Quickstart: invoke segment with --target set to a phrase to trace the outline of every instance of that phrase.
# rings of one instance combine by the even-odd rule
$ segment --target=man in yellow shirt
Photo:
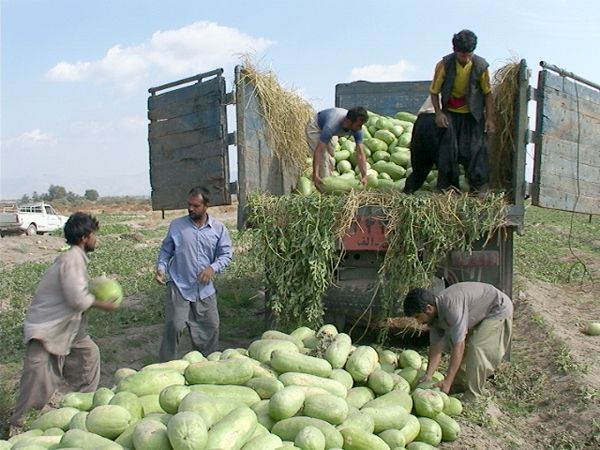
[[[433,80],[430,89],[430,95],[435,114],[435,122],[439,129],[439,151],[437,159],[438,173],[438,189],[445,189],[451,187],[459,188],[459,164],[464,167],[467,179],[473,191],[486,192],[489,175],[488,159],[485,138],[485,133],[495,133],[493,98],[490,84],[489,65],[485,59],[473,53],[477,44],[477,37],[471,30],[463,30],[453,36],[453,53],[445,56],[436,66]]]

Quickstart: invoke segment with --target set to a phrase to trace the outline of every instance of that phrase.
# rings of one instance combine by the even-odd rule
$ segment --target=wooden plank
[[[199,131],[193,131],[171,135],[163,136],[149,139],[150,150],[154,153],[159,152],[172,151],[181,148],[185,148],[196,145],[213,149],[219,149],[223,151],[225,143],[221,136],[222,132],[214,127],[212,135],[205,132],[207,130]]]
[[[542,135],[541,140],[543,155],[549,154],[573,161],[579,160],[579,164],[600,167],[600,153],[597,148],[589,145],[583,142],[578,145],[576,142],[564,140],[550,136]]]
[[[164,210],[185,209],[187,196],[189,190],[180,185],[176,186],[173,185],[158,189],[153,189],[151,194],[153,210]],[[207,196],[210,201],[210,206],[228,205],[231,204],[231,198],[228,192],[223,191],[221,184],[204,182],[198,182],[193,185],[203,188],[207,190]]]
[[[167,108],[173,105],[184,104],[188,103],[198,98],[211,97],[219,97],[224,96],[225,90],[225,81],[221,76],[210,80],[183,87],[156,95],[148,97],[148,101],[147,105],[149,110]]]
[[[537,107],[537,131],[540,136],[536,143],[534,162],[534,180],[532,192],[532,204],[543,207],[598,215],[600,211],[600,129],[600,94],[596,91],[564,78],[542,71],[539,80],[538,90],[541,94]]]
[[[564,186],[558,186],[543,184],[540,187],[539,198],[535,204],[543,207],[567,211],[572,211],[587,214],[600,214],[600,201],[598,196],[593,197],[580,195],[570,192],[565,192]]]
[[[148,111],[148,119],[153,122],[171,119],[189,114],[196,114],[203,115],[208,114],[222,106],[221,98],[217,93],[213,93],[213,95],[200,97],[196,96],[179,103],[172,103],[163,107],[150,109]]]
[[[168,135],[196,130],[206,130],[206,133],[213,135],[220,132],[220,137],[224,135],[220,127],[220,114],[214,110],[209,113],[200,115],[196,114],[190,114],[168,120],[151,123],[149,129],[149,136],[152,138]]]
[[[154,209],[178,209],[183,202],[184,206],[187,194],[192,187],[198,186],[206,188],[209,192],[209,196],[212,205],[231,204],[230,194],[223,188],[227,185],[226,175],[222,170],[224,163],[223,158],[219,156],[209,158],[184,160],[180,162],[171,162],[164,164],[157,164],[153,165],[150,173],[152,189],[152,200]]]
[[[577,97],[581,100],[589,101],[600,105],[600,92],[590,87],[553,73],[546,70],[542,72],[545,78],[544,81],[546,88],[555,90],[555,91],[563,93],[574,98]]]
[[[203,143],[196,144],[191,146],[170,148],[167,140],[164,146],[150,146],[150,155],[152,162],[156,164],[165,163],[174,163],[188,159],[202,159],[215,156],[222,157],[223,153],[223,149],[216,145],[206,145]],[[215,144],[219,143],[217,140]]]
[[[578,161],[576,144],[572,143],[569,147],[556,144],[562,142],[544,135],[544,142],[542,158],[543,172],[548,175],[559,174],[575,179],[578,178],[583,181],[588,181],[592,182],[600,180],[600,151],[585,153],[580,147],[579,156],[584,156],[587,162]],[[572,150],[573,152],[566,153],[565,150]]]
[[[600,204],[600,180],[590,181],[580,179],[578,183],[576,178],[558,173],[546,173],[546,177],[540,182],[540,187],[545,186],[550,186],[556,189],[564,190],[566,193],[577,194],[578,190],[581,195],[589,196],[596,199]]]
[[[378,82],[357,81],[355,82],[338,84],[335,88],[335,106],[348,109],[357,106],[363,106],[369,110],[379,114],[392,116],[399,111],[406,111],[416,114],[429,96],[429,88],[432,81]]]
[[[218,156],[200,159],[190,159],[179,161],[165,161],[159,164],[155,164],[151,169],[152,186],[157,186],[171,183],[175,180],[179,183],[186,184],[188,190],[194,186],[189,186],[190,180],[197,180],[202,178],[211,179],[220,179],[224,178],[224,174],[222,170],[223,158]]]
[[[595,109],[591,109],[587,111],[581,111],[573,110],[567,107],[560,97],[553,95],[544,97],[544,102],[545,108],[542,117],[541,126],[542,134],[555,136],[565,140],[577,141],[578,140],[592,146],[600,146],[600,105]]]

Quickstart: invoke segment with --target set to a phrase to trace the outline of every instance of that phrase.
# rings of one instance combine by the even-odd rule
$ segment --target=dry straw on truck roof
[[[305,137],[305,127],[307,122],[315,113],[312,107],[296,93],[286,89],[280,85],[274,72],[261,70],[253,64],[248,56],[243,56],[243,77],[255,87],[257,96],[260,101],[262,115],[265,121],[268,133],[267,137],[271,142],[274,153],[285,167],[291,168],[293,172],[299,173],[307,167],[307,157],[312,156]]]

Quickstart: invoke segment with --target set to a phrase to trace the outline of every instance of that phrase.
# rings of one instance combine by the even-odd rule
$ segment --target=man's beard
[[[95,249],[95,245],[91,245],[87,243],[85,243],[84,246],[84,251],[88,253],[91,252],[93,252]]]
[[[196,213],[189,211],[188,211],[190,218],[195,221],[203,219],[204,215],[203,213]]]

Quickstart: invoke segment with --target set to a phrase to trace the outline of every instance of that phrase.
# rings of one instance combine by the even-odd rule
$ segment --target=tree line
[[[20,198],[20,204],[25,203],[43,201],[50,202],[58,200],[62,200],[71,203],[77,203],[78,201],[87,200],[93,202],[97,201],[100,196],[96,189],[87,189],[83,195],[83,196],[67,190],[63,186],[55,185],[51,185],[48,189],[47,193],[39,193],[35,190],[31,195],[25,194]]]

